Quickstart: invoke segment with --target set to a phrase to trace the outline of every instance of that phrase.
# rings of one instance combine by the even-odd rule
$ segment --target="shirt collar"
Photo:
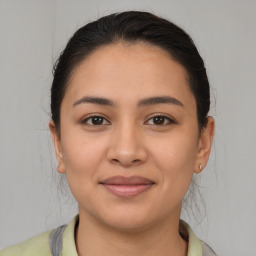
[[[62,255],[65,256],[78,256],[76,249],[75,241],[74,237],[75,229],[76,224],[78,220],[78,214],[77,216],[72,219],[72,220],[67,226],[63,234],[63,244]],[[202,256],[202,244],[201,242],[196,236],[190,227],[185,221],[181,220],[180,219],[180,224],[186,229],[188,236],[188,252],[187,256]]]
[[[202,256],[202,244],[201,242],[196,236],[189,225],[186,222],[182,220],[180,220],[180,224],[185,228],[188,234],[188,251],[187,256]]]

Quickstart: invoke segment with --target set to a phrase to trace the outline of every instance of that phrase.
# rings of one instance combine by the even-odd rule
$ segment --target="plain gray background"
[[[201,177],[201,190],[206,202],[207,216],[199,226],[194,219],[187,219],[197,235],[211,245],[222,256],[256,256],[256,170],[255,166],[256,152],[256,1],[236,1],[232,0],[216,1],[137,0],[126,1],[116,0],[0,0],[0,115],[1,119],[0,134],[0,249],[16,243],[70,220],[76,212],[76,205],[66,196],[62,196],[58,187],[58,178],[55,174],[56,161],[53,155],[50,135],[48,130],[50,86],[52,78],[51,71],[52,65],[70,37],[80,26],[99,17],[113,12],[125,10],[146,10],[169,19],[186,30],[192,37],[205,61],[212,89],[213,101],[211,113],[216,119],[216,133],[211,158]]]

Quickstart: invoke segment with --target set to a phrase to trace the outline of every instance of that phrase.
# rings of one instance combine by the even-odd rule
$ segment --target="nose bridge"
[[[143,144],[143,139],[140,133],[139,127],[137,127],[135,121],[131,120],[131,119],[127,117],[120,121],[117,125],[112,138],[110,148],[109,157],[111,161],[117,162],[123,165],[130,165],[141,162],[145,160],[146,154]]]

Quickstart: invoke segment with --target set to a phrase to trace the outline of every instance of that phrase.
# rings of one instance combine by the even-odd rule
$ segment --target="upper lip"
[[[153,181],[148,179],[144,177],[138,176],[132,176],[128,177],[122,176],[114,176],[109,178],[108,178],[100,182],[101,184],[114,185],[139,185],[154,184],[154,182]]]

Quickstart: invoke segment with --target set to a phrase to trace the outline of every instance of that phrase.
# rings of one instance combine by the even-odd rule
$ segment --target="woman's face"
[[[96,50],[75,69],[72,76],[61,106],[60,139],[57,135],[53,123],[50,124],[58,160],[61,164],[59,171],[66,174],[69,186],[79,205],[80,215],[92,218],[102,224],[121,229],[137,229],[149,226],[169,218],[179,218],[182,200],[190,184],[194,171],[199,172],[198,164],[206,164],[209,154],[212,133],[206,132],[200,137],[198,133],[198,125],[195,99],[189,88],[187,74],[184,68],[160,48],[142,43],[133,44],[117,43]]]

